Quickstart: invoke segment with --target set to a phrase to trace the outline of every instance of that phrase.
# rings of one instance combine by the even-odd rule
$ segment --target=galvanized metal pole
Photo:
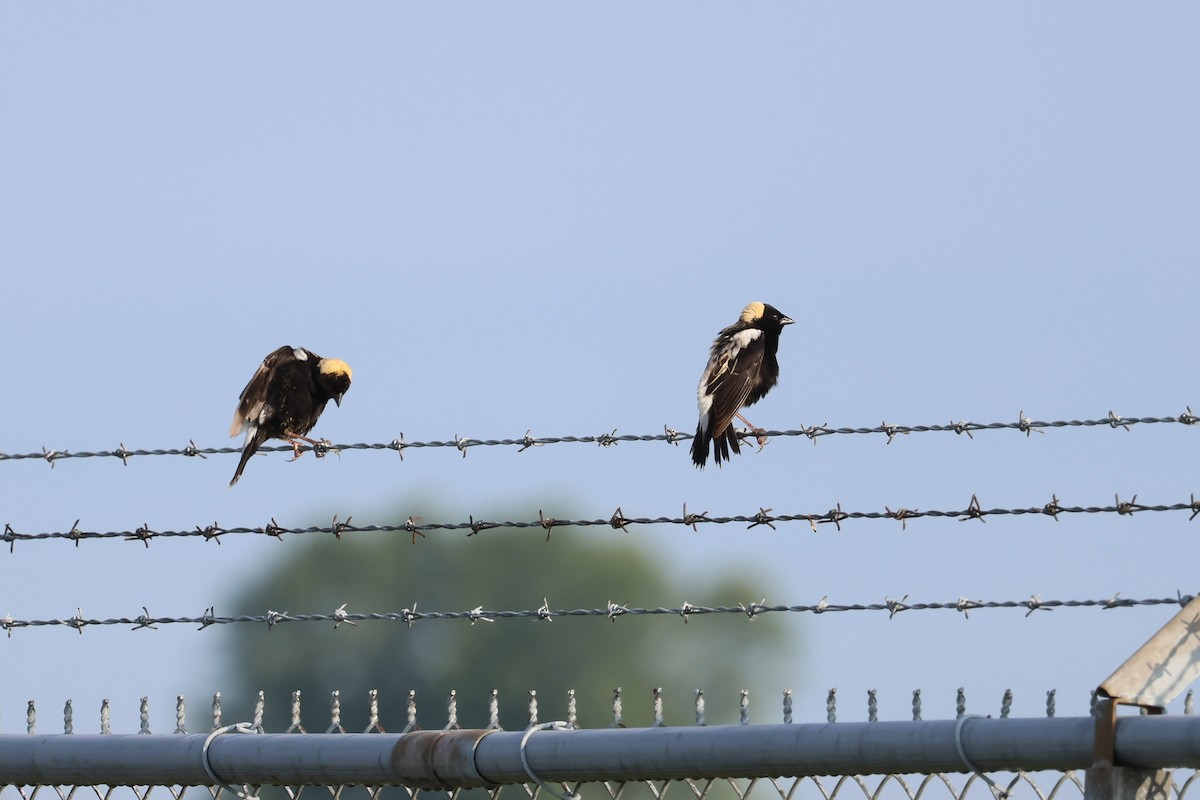
[[[982,772],[1086,769],[1094,760],[1095,722],[1093,717],[935,721],[538,731],[525,739],[526,733],[488,730],[420,731],[402,734],[225,734],[213,738],[202,735],[0,735],[0,785],[212,785],[203,754],[208,739],[207,765],[219,781],[230,784],[359,785],[401,784],[424,787],[482,787],[530,781],[522,761],[522,743],[529,768],[544,781],[567,781],[954,772],[971,771],[964,758]],[[1200,716],[1166,717],[1121,718],[1116,725],[1116,761],[1144,768],[1200,767]]]

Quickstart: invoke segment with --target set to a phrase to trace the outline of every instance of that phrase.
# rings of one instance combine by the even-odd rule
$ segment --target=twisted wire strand
[[[1189,407],[1181,415],[1160,417],[1121,417],[1110,411],[1106,417],[1096,419],[1040,421],[1027,418],[1021,410],[1016,421],[980,423],[964,421],[927,425],[898,425],[885,422],[873,427],[829,427],[828,423],[785,430],[767,430],[762,433],[769,437],[806,437],[814,442],[823,437],[841,435],[885,435],[889,444],[896,436],[918,433],[949,432],[974,438],[972,433],[991,430],[1016,430],[1027,435],[1055,428],[1076,427],[1090,428],[1099,427],[1131,429],[1135,425],[1175,423],[1191,426],[1200,421]],[[335,444],[327,441],[300,447],[301,452],[314,451],[319,458],[329,453],[356,450],[387,450],[397,452],[402,458],[406,450],[417,448],[453,448],[464,455],[472,447],[516,447],[520,453],[533,447],[556,444],[596,444],[602,447],[611,447],[623,442],[665,442],[672,444],[693,439],[693,435],[665,425],[662,434],[618,434],[616,430],[596,435],[536,437],[527,432],[523,437],[483,439],[456,436],[450,440],[406,441],[403,434],[389,442]],[[122,443],[114,450],[83,451],[44,448],[39,452],[15,453],[0,452],[0,462],[38,460],[54,464],[57,460],[73,458],[117,458],[127,465],[130,458],[148,456],[206,457],[210,455],[241,454],[242,447],[199,447],[191,440],[187,446],[179,448],[129,449]],[[259,452],[293,452],[291,445],[272,445],[259,448]],[[743,440],[756,438],[759,432],[740,429],[737,434]]]
[[[1047,516],[1057,521],[1061,514],[1113,514],[1128,516],[1142,512],[1190,512],[1189,521],[1200,514],[1200,503],[1192,494],[1187,502],[1164,504],[1137,503],[1137,495],[1123,502],[1118,494],[1111,505],[1073,506],[1063,505],[1056,496],[1041,506],[1002,508],[983,508],[975,494],[964,510],[913,509],[885,507],[885,511],[843,511],[841,505],[822,513],[772,514],[773,509],[760,507],[757,512],[749,515],[710,516],[708,512],[690,513],[684,503],[682,516],[626,517],[620,507],[608,518],[578,519],[559,519],[547,516],[539,509],[538,519],[491,521],[471,517],[465,522],[424,522],[412,515],[399,524],[352,524],[352,516],[340,522],[336,515],[329,526],[281,527],[273,517],[267,525],[223,527],[217,523],[176,530],[154,530],[145,524],[132,530],[87,531],[80,529],[78,518],[70,530],[32,533],[19,532],[6,522],[0,540],[9,544],[10,554],[18,542],[69,540],[77,545],[84,540],[118,540],[140,542],[147,546],[156,538],[202,538],[220,543],[220,537],[227,535],[264,535],[281,538],[285,535],[331,534],[340,540],[343,535],[373,533],[409,533],[413,542],[433,531],[467,531],[469,537],[491,529],[543,529],[548,541],[555,527],[608,527],[628,532],[629,525],[653,526],[670,525],[687,526],[698,532],[700,525],[745,524],[749,530],[763,525],[776,531],[776,523],[804,522],[816,533],[821,525],[833,524],[840,532],[842,523],[852,520],[891,520],[900,522],[903,531],[911,520],[926,518],[985,521],[992,516]]]
[[[766,605],[765,600],[731,606],[702,606],[685,602],[675,607],[634,607],[610,602],[603,608],[550,609],[547,601],[537,609],[507,610],[487,610],[479,607],[466,611],[418,611],[415,604],[398,612],[348,613],[345,603],[332,613],[313,613],[295,614],[270,610],[266,614],[218,616],[212,606],[199,616],[155,617],[143,606],[144,613],[135,617],[89,618],[79,608],[75,616],[63,619],[17,619],[10,614],[0,619],[0,626],[10,637],[17,628],[64,627],[80,631],[91,626],[121,626],[133,629],[156,629],[162,625],[198,625],[200,630],[216,625],[243,624],[265,624],[270,628],[283,623],[333,623],[335,627],[376,621],[401,622],[409,626],[418,621],[466,620],[470,623],[517,619],[549,621],[565,618],[602,617],[614,622],[621,616],[658,616],[681,617],[686,623],[691,616],[710,615],[740,615],[752,620],[765,613],[820,614],[839,612],[884,612],[892,619],[901,612],[951,610],[968,617],[971,611],[986,609],[1024,610],[1027,618],[1035,612],[1067,608],[1097,608],[1102,610],[1167,605],[1185,606],[1195,597],[1178,591],[1174,597],[1132,599],[1120,597],[1119,593],[1105,599],[1043,600],[1038,593],[1024,600],[986,601],[962,597],[950,602],[908,602],[908,594],[898,599],[887,597],[880,603],[835,604],[824,597],[813,605]]]

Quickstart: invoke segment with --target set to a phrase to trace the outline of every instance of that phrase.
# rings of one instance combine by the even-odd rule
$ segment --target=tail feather
[[[691,448],[692,460],[697,467],[704,468],[710,452],[710,442],[714,463],[719,467],[723,461],[729,461],[731,452],[740,455],[740,445],[739,438],[733,426],[729,424],[722,433],[713,436],[711,427],[712,423],[711,417],[705,415],[699,422]]]
[[[714,461],[720,467],[722,460],[726,461],[730,461],[730,450],[732,449],[733,454],[740,454],[740,447],[739,440],[735,431],[734,427],[730,424],[722,434],[713,438],[714,448],[713,447]]]
[[[697,428],[691,447],[692,460],[698,468],[703,468],[707,460],[709,453],[709,444],[710,438],[705,423],[708,419],[702,418]]]
[[[254,455],[267,438],[265,435],[260,435],[260,430],[255,430],[252,436],[248,437],[244,447],[237,467],[233,477],[229,484],[230,488],[238,482],[250,457]]]

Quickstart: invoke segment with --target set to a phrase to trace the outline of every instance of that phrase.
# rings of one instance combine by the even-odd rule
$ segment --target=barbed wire
[[[340,522],[336,514],[329,526],[284,527],[273,518],[263,526],[222,527],[218,522],[175,530],[153,530],[146,523],[132,530],[87,531],[80,529],[78,518],[70,530],[29,533],[18,532],[7,522],[0,540],[7,543],[12,554],[18,541],[69,540],[76,545],[85,540],[116,540],[142,542],[146,548],[156,538],[202,538],[220,543],[220,537],[227,535],[264,535],[282,539],[284,535],[332,534],[339,540],[347,534],[408,532],[413,542],[433,531],[467,531],[470,537],[492,529],[543,529],[549,541],[554,528],[581,527],[608,527],[628,532],[629,526],[683,525],[698,532],[700,525],[746,524],[747,530],[763,526],[776,530],[776,523],[804,522],[815,533],[821,525],[832,524],[840,532],[842,523],[853,520],[891,520],[900,522],[904,531],[909,521],[925,518],[986,521],[989,516],[1047,516],[1057,521],[1062,514],[1112,514],[1130,516],[1138,512],[1190,512],[1189,521],[1200,515],[1200,503],[1192,493],[1187,503],[1157,504],[1138,503],[1136,493],[1128,502],[1115,495],[1113,504],[1104,506],[1067,506],[1054,495],[1050,502],[1037,506],[1002,508],[984,508],[974,493],[965,510],[945,510],[885,507],[884,511],[844,511],[839,502],[833,509],[820,513],[772,514],[773,509],[760,507],[757,512],[749,515],[710,516],[709,512],[690,513],[684,503],[681,517],[627,517],[619,506],[608,518],[562,519],[547,516],[539,509],[537,520],[488,521],[470,516],[466,522],[423,522],[419,516],[410,516],[402,523],[355,525],[351,516]]]
[[[241,624],[266,624],[269,629],[284,623],[332,622],[336,628],[343,624],[354,626],[367,621],[401,622],[409,626],[418,621],[467,620],[472,626],[477,622],[493,623],[500,620],[527,619],[550,622],[560,618],[601,617],[613,622],[621,616],[660,616],[681,617],[685,623],[694,615],[740,615],[752,620],[765,613],[818,614],[855,611],[888,613],[889,620],[901,612],[953,610],[968,618],[971,611],[986,609],[1024,610],[1027,618],[1035,612],[1066,608],[1098,608],[1104,610],[1145,606],[1176,605],[1185,606],[1195,597],[1178,591],[1175,597],[1133,599],[1120,597],[1120,592],[1107,599],[1042,600],[1040,593],[1023,600],[992,601],[974,600],[962,596],[951,602],[909,602],[907,594],[898,599],[887,597],[880,603],[835,604],[828,601],[828,595],[811,605],[767,605],[765,596],[761,601],[727,606],[701,606],[685,602],[675,607],[637,607],[609,602],[602,608],[551,609],[547,600],[537,609],[511,610],[486,610],[481,606],[465,611],[417,611],[416,604],[397,612],[350,613],[345,603],[331,613],[296,614],[268,610],[266,614],[219,616],[212,605],[200,616],[154,617],[145,606],[142,614],[134,617],[87,618],[79,608],[75,616],[64,619],[18,619],[9,614],[0,619],[0,626],[10,637],[15,629],[42,627],[68,627],[82,633],[84,628],[95,626],[122,626],[137,629],[157,629],[159,625],[196,624],[199,631],[214,625]]]
[[[1026,434],[1043,433],[1048,429],[1071,427],[1124,429],[1128,431],[1135,425],[1175,423],[1191,426],[1200,421],[1188,406],[1181,415],[1161,417],[1120,417],[1110,410],[1106,417],[1096,419],[1040,421],[1027,418],[1021,410],[1016,421],[979,423],[962,420],[945,424],[921,425],[901,425],[884,422],[874,427],[829,427],[828,423],[785,430],[766,430],[760,434],[769,437],[807,437],[815,444],[822,437],[841,435],[885,435],[889,445],[896,436],[917,433],[950,432],[973,439],[973,433],[991,430],[1015,430]],[[536,437],[529,431],[517,438],[481,439],[456,436],[450,440],[406,441],[403,434],[388,442],[334,444],[327,440],[300,447],[301,452],[313,451],[318,457],[350,450],[385,450],[397,452],[403,461],[405,450],[428,448],[451,448],[460,452],[464,458],[471,447],[516,447],[519,453],[534,447],[555,444],[595,444],[607,448],[623,442],[664,442],[675,445],[693,439],[693,435],[665,425],[662,434],[618,434],[616,430],[595,435]],[[210,455],[240,454],[243,448],[233,446],[201,448],[190,439],[188,445],[181,448],[128,449],[123,442],[114,450],[82,451],[43,448],[40,452],[16,453],[0,453],[0,461],[43,460],[53,466],[58,460],[72,458],[118,458],[127,466],[129,458],[149,456],[179,456],[204,458]],[[294,452],[291,444],[259,447],[259,452]],[[743,440],[755,440],[760,433],[741,428],[736,434]]]

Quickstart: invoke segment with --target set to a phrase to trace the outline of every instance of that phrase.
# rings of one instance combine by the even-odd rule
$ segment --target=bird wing
[[[706,382],[706,391],[711,396],[713,420],[712,437],[720,436],[730,424],[734,416],[746,402],[755,384],[764,359],[765,349],[761,330],[747,329],[734,334],[714,350],[710,373]]]
[[[230,436],[237,436],[249,425],[256,425],[266,404],[269,392],[271,377],[279,366],[290,361],[314,359],[315,355],[306,350],[285,345],[270,353],[259,366],[255,373],[241,393],[230,430]]]

